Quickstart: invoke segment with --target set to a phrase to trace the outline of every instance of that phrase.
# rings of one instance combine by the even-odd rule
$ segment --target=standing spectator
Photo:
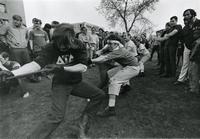
[[[149,41],[148,41],[146,33],[142,33],[141,37],[143,42],[144,45],[145,43],[145,48],[148,49],[149,49]]]
[[[163,40],[160,44],[160,68],[159,75],[163,76],[161,75],[164,74],[165,76],[166,72],[166,69],[165,56],[164,54],[166,53],[164,52],[166,48],[165,49],[166,45],[166,39],[164,42]],[[165,29],[161,35],[162,38],[163,36],[164,38],[165,34],[169,33],[170,29],[170,23],[168,22],[167,24],[166,22]]]
[[[160,42],[156,40],[153,40],[152,44],[152,48],[151,55],[149,60],[151,61],[155,52],[157,52],[157,54],[158,66],[160,63],[160,53],[159,52]],[[156,33],[156,37],[160,37],[161,34],[157,31]]]
[[[30,37],[29,39],[30,43],[30,47],[33,55],[33,59],[37,57],[44,47],[49,41],[47,33],[43,30],[42,29],[41,27],[42,21],[38,19],[36,20],[35,20],[33,24],[34,24],[33,28],[30,32]],[[31,79],[35,82],[37,82],[41,80],[41,76],[39,75],[34,75],[33,79]]]
[[[99,40],[99,49],[102,49],[104,46],[104,41],[103,43],[104,39],[104,30],[101,28],[99,28],[99,34],[98,32]]]
[[[87,50],[87,58],[90,59],[90,48],[91,50],[90,43],[90,36],[88,35],[87,28],[86,27],[82,27],[81,30],[81,32],[78,37],[79,40],[84,43]]]
[[[174,16],[170,18],[170,23],[171,29],[170,27],[170,32],[163,37],[156,40],[162,41],[167,40],[165,50],[164,49],[165,53],[165,57],[166,69],[167,73],[161,77],[174,77],[175,79],[176,73],[176,53],[178,45],[178,41],[180,40],[180,34],[182,30],[182,26],[177,24],[178,20],[177,16]]]
[[[91,48],[90,53],[90,59],[92,59],[94,54],[98,49],[99,51],[99,38],[97,34],[96,35],[96,30],[93,26],[91,30],[90,40],[90,44]]]
[[[166,60],[167,68],[169,68],[170,73],[168,73],[172,75],[168,75],[174,77],[176,76],[176,52],[178,47],[178,43],[180,39],[180,35],[182,28],[182,26],[181,25],[177,25],[178,19],[176,16],[174,16],[170,18],[170,20],[171,32],[165,36],[169,37],[168,43],[167,46],[168,44],[166,51]]]
[[[50,37],[50,33],[51,25],[48,23],[46,23],[43,28],[43,30],[47,33],[48,37],[49,39]]]
[[[39,20],[37,18],[33,18],[32,21],[32,26],[27,28],[28,30],[28,34],[27,32],[28,36],[27,39],[28,37],[28,41],[30,38],[30,31],[33,30],[34,26],[34,24],[35,20]],[[33,57],[32,50],[31,50],[29,40],[27,46],[28,45],[29,54],[31,58]]]
[[[0,19],[0,52],[6,51],[7,53],[9,50],[9,49],[6,39],[6,35],[7,27],[4,23],[3,19]]]
[[[200,60],[200,54],[199,50],[200,44],[200,20],[196,18],[196,12],[192,9],[188,9],[183,12],[184,19],[185,21],[186,19],[189,25],[185,27],[183,34],[184,36],[184,41],[186,46],[191,52],[190,60],[188,69],[189,77],[189,92],[192,93],[198,94],[199,92],[199,82],[200,76],[199,72]]]
[[[22,65],[23,65],[29,62],[30,62],[30,58],[29,53],[27,47],[28,40],[27,27],[26,29],[23,25],[22,27],[22,17],[18,15],[15,15],[11,18],[13,18],[13,24],[7,28],[7,33],[6,38],[7,36],[7,41],[9,45],[11,56],[13,60],[19,62],[21,66]]]
[[[124,38],[126,37],[126,32],[123,32],[121,37]]]
[[[52,21],[51,26],[50,32],[50,36],[49,40],[52,40],[53,33],[56,28],[59,24],[59,22],[57,21]]]
[[[137,47],[138,57],[140,69],[140,73],[139,74],[140,77],[144,77],[145,76],[144,69],[144,64],[148,61],[150,57],[150,53],[149,52],[146,48],[145,46],[141,41],[141,39],[139,39],[136,44]]]
[[[34,24],[35,20],[39,20],[37,18],[33,18],[32,21],[32,26],[27,28],[28,30],[28,39],[29,37],[30,31],[34,28]]]
[[[41,24],[42,24],[41,20],[38,19],[34,21],[34,26],[33,30],[30,31],[30,45],[32,52],[33,50],[34,58],[37,57],[39,52],[41,52],[42,48],[49,42],[49,39],[47,34],[43,29],[42,31]]]
[[[181,85],[184,84],[184,83],[187,79],[189,63],[190,51],[191,50],[187,48],[188,44],[187,42],[187,44],[184,42],[188,41],[185,39],[187,39],[186,34],[188,30],[189,23],[188,20],[187,21],[184,17],[184,21],[185,27],[184,25],[182,33],[181,35],[183,39],[182,40],[184,44],[183,60],[183,61],[180,74],[179,75],[178,80],[173,84],[177,85]]]

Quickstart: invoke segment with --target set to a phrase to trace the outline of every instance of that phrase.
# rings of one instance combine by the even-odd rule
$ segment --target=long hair
[[[58,46],[61,45],[63,45],[69,48],[73,47],[74,42],[75,34],[73,27],[73,25],[65,23],[61,23],[63,24],[58,25],[54,31],[53,34],[52,39],[54,44]]]

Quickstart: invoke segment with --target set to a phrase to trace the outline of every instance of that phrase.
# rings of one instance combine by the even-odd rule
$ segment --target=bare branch
[[[145,12],[153,11],[154,9],[154,5],[160,0],[101,0],[101,2],[99,7],[97,10],[101,12],[105,17],[112,25],[119,24],[119,21],[122,22],[124,25],[126,32],[130,32],[136,22],[142,22],[150,25],[151,23],[151,21],[147,18],[143,16]],[[121,18],[121,21],[120,20]]]

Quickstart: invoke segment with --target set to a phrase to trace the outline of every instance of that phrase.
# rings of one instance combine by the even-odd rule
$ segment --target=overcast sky
[[[32,26],[31,20],[35,17],[40,19],[45,23],[49,23],[54,20],[61,22],[77,23],[78,22],[86,22],[94,24],[99,25],[105,28],[106,29],[111,30],[113,29],[108,26],[108,24],[103,16],[96,11],[96,8],[99,4],[101,0],[24,0],[25,13],[26,17],[26,22],[28,26]],[[148,16],[155,26],[155,29],[162,29],[164,26],[166,22],[168,22],[170,17],[174,15],[178,16],[179,20],[179,23],[182,24],[183,17],[182,16],[183,11],[188,8],[192,8],[196,10],[197,11],[197,15],[200,15],[200,0],[161,0],[155,6],[156,10],[151,13],[148,13]]]

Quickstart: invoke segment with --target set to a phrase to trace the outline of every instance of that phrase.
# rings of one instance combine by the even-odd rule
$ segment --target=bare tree
[[[141,24],[137,26],[138,25],[133,25],[135,26],[131,29],[130,33],[134,35],[140,35],[145,33],[146,34],[152,34],[154,31],[154,29],[152,28],[156,27],[152,24],[148,24],[142,23]]]
[[[142,22],[147,24],[151,24],[151,21],[147,18],[144,15],[145,12],[154,10],[154,5],[160,0],[101,0],[101,2],[97,9],[99,12],[105,16],[106,20],[110,22],[112,26],[115,26],[116,24],[123,23],[125,30],[125,31],[129,33],[134,26],[136,22]]]

